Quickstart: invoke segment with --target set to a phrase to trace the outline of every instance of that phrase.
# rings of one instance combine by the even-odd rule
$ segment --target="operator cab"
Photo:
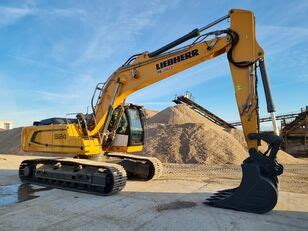
[[[117,148],[122,150],[124,148],[134,147],[141,146],[135,150],[141,151],[144,140],[144,114],[143,107],[137,105],[129,104],[122,107],[118,107],[114,112],[109,125],[108,131],[112,134],[114,129],[115,131],[114,139],[110,140],[112,149],[114,152]]]

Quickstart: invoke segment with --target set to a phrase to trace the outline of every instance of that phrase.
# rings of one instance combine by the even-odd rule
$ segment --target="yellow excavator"
[[[256,40],[254,12],[238,9],[233,9],[225,16],[201,28],[196,29],[172,42],[153,52],[143,52],[132,56],[108,78],[106,82],[97,85],[91,101],[92,112],[86,114],[78,113],[74,119],[62,118],[52,118],[36,122],[30,127],[22,128],[22,149],[27,152],[43,152],[65,154],[74,154],[75,158],[43,158],[23,161],[20,166],[19,173],[21,181],[65,189],[74,190],[102,195],[108,195],[121,191],[125,186],[127,179],[148,180],[159,177],[162,171],[162,164],[158,159],[127,153],[141,152],[144,141],[144,112],[141,106],[125,103],[126,99],[130,94],[182,71],[226,53],[230,66],[238,108],[247,145],[249,149],[249,156],[242,164],[243,177],[239,187],[217,192],[205,201],[206,205],[255,213],[264,213],[273,209],[277,203],[278,193],[278,181],[277,176],[283,173],[283,166],[276,161],[276,156],[282,142],[278,134],[275,117],[275,110],[264,59],[264,52]],[[276,134],[260,133],[258,111],[257,74],[259,68],[262,80],[267,103],[267,108],[272,117],[273,129]],[[230,19],[230,27],[222,30],[209,31],[210,28],[223,21]],[[262,139],[270,145],[266,153],[262,153],[257,149]],[[181,47],[177,46],[186,42],[189,44]]]

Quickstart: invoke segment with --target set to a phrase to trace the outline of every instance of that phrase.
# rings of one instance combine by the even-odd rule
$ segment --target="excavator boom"
[[[228,59],[233,81],[237,105],[245,137],[249,151],[249,157],[242,163],[243,177],[242,182],[238,188],[222,191],[207,200],[208,205],[251,212],[262,213],[269,211],[274,207],[277,201],[277,176],[281,174],[283,170],[282,166],[276,162],[276,155],[282,141],[277,135],[266,135],[260,133],[258,115],[257,70],[259,66],[269,112],[271,113],[274,130],[278,135],[274,114],[275,110],[264,60],[264,52],[257,42],[256,38],[254,14],[250,11],[234,9],[226,15],[207,25],[196,29],[176,40],[152,52],[145,52],[131,56],[128,60],[111,75],[104,84],[98,84],[92,99],[92,114],[78,114],[75,122],[66,121],[66,123],[41,125],[24,128],[22,134],[22,144],[23,150],[28,151],[62,153],[74,153],[80,157],[97,155],[103,152],[116,163],[123,166],[131,178],[151,179],[161,172],[161,165],[159,161],[144,157],[138,157],[126,154],[123,152],[137,152],[142,150],[143,140],[143,116],[141,108],[135,105],[126,106],[125,101],[128,96],[137,91],[192,67],[226,53]],[[36,178],[43,178],[49,181],[56,173],[61,171],[59,166],[68,165],[69,171],[78,172],[83,176],[89,172],[93,175],[87,176],[95,180],[97,169],[105,169],[106,177],[102,177],[105,185],[110,181],[106,180],[109,172],[109,179],[111,169],[107,166],[93,166],[86,163],[65,162],[64,159],[45,163],[45,176],[40,166],[41,162],[22,163],[21,172],[22,179]],[[230,19],[230,27],[224,30],[208,31],[208,29],[226,19]],[[262,139],[269,143],[269,156],[258,151],[258,145]],[[191,39],[195,39],[191,44],[178,48],[176,47]],[[60,174],[62,178],[68,172],[64,171]],[[73,173],[68,175],[76,177]],[[92,188],[92,184],[86,187]],[[91,169],[86,171],[80,169]]]

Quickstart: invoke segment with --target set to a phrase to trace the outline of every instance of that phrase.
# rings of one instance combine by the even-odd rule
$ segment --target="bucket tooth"
[[[214,196],[226,196],[231,195],[235,192],[229,191],[231,192],[218,192],[214,193]]]
[[[208,199],[212,200],[223,199],[228,197],[233,194],[225,194],[215,195],[215,194]]]
[[[278,196],[277,186],[269,179],[265,176],[261,176],[260,168],[258,165],[251,163],[242,164],[243,177],[239,187],[232,189],[223,190],[215,194],[206,200],[204,203],[211,206],[242,211],[256,213],[264,213],[272,210],[275,206],[277,202]]]
[[[222,190],[217,191],[217,193],[229,192],[233,192],[239,188],[237,187],[235,188],[234,188]]]

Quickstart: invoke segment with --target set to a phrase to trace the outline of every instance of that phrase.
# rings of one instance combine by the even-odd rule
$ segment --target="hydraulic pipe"
[[[228,15],[230,14],[226,15],[214,21],[213,22],[206,25],[200,28],[199,31],[200,32],[210,28],[211,27],[229,18],[230,16]]]
[[[215,25],[228,18],[229,18],[229,15],[226,15],[222,17],[209,24],[204,26],[199,29],[197,28],[192,31],[189,33],[170,43],[148,54],[149,57],[154,57],[166,51],[171,49],[171,48],[175,47],[184,42],[200,35],[200,31],[201,32]]]
[[[154,57],[176,46],[192,38],[196,37],[200,35],[199,29],[194,29],[194,30],[187,34],[172,42],[164,46],[153,52],[149,53],[149,57]]]

